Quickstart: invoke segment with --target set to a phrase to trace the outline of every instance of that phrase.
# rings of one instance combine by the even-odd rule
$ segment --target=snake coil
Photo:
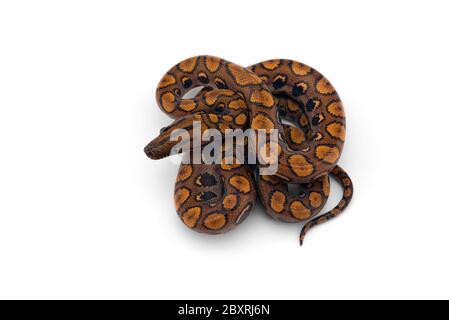
[[[272,141],[267,133],[265,146],[254,143],[259,152],[265,148],[274,151],[278,164],[275,175],[260,175],[254,180],[253,169],[260,169],[263,164],[257,163],[256,168],[248,163],[240,163],[234,159],[216,164],[181,164],[175,186],[175,206],[178,214],[186,226],[199,232],[214,234],[226,232],[242,222],[254,206],[258,195],[267,213],[275,219],[287,222],[309,221],[302,228],[300,238],[301,246],[307,232],[313,227],[341,214],[352,198],[353,188],[351,180],[344,170],[337,165],[345,140],[345,115],[342,103],[331,83],[318,71],[300,62],[283,59],[268,60],[245,68],[217,57],[209,56],[196,56],[178,63],[163,76],[156,90],[156,100],[161,110],[175,120],[170,126],[161,129],[160,135],[145,147],[145,152],[151,159],[160,159],[168,156],[177,141],[170,140],[170,136],[176,129],[184,129],[192,136],[194,121],[201,121],[201,132],[210,129],[216,129],[225,136],[227,129],[252,129],[256,132],[269,132],[274,129],[279,130],[279,139]],[[343,197],[336,207],[320,216],[313,218],[323,207],[329,196],[329,175],[333,176],[343,187]],[[190,90],[199,87],[204,87],[194,98],[183,98]],[[297,192],[289,192],[289,185],[296,186]],[[189,152],[193,152],[195,147],[190,147]]]

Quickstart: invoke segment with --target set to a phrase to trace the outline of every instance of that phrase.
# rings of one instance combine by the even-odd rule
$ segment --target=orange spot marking
[[[308,125],[308,121],[307,116],[303,115],[302,115],[299,120],[301,126],[305,126]]]
[[[268,142],[262,146],[260,150],[260,157],[263,164],[272,164],[279,160],[278,159],[282,149],[281,149],[280,145],[274,142]]]
[[[158,87],[160,88],[164,88],[176,83],[176,79],[173,75],[169,74],[166,74],[161,80]]]
[[[175,109],[175,105],[174,100],[175,102],[175,96],[171,92],[167,92],[162,95],[161,100],[162,107],[166,112],[171,113]]]
[[[221,169],[228,171],[231,170],[238,168],[242,165],[239,163],[238,162],[236,158],[232,158],[232,159],[228,157],[229,158],[224,158],[221,163]]]
[[[338,117],[344,118],[345,116],[344,109],[342,103],[339,101],[333,101],[335,102],[331,102],[327,107],[327,111],[331,114]]]
[[[180,168],[177,176],[176,181],[177,182],[185,181],[187,179],[192,175],[193,169],[191,165],[187,164],[182,164]]]
[[[323,201],[321,194],[317,192],[312,192],[309,194],[309,198],[310,204],[313,208],[318,208],[322,205]]]
[[[342,124],[338,122],[334,122],[332,123],[331,123],[326,126],[326,130],[331,136],[340,140],[343,141],[345,140],[345,126]]]
[[[219,120],[218,116],[215,114],[208,114],[209,119],[214,123],[217,123]]]
[[[209,215],[208,215],[204,221],[204,225],[208,228],[213,230],[217,230],[222,228],[226,223],[226,218],[224,214],[218,213],[213,213]]]
[[[179,105],[179,108],[185,111],[191,111],[195,109],[196,109],[197,106],[194,100],[190,99],[184,99],[183,101],[182,99]]]
[[[274,104],[274,99],[272,95],[269,91],[265,90],[259,90],[252,92],[250,97],[250,101],[258,105],[269,108],[273,106]]]
[[[188,73],[192,72],[196,65],[197,61],[197,57],[193,57],[188,59],[187,59],[179,63],[179,66],[180,70],[181,70]]]
[[[331,84],[326,78],[323,77],[317,82],[316,87],[317,91],[321,94],[326,95],[334,93],[335,91],[334,87]]]
[[[301,177],[305,177],[310,175],[313,173],[314,169],[313,165],[302,155],[292,155],[288,160],[289,163],[293,171],[297,176]]]
[[[321,217],[317,220],[317,224],[321,224],[327,221],[326,217]]]
[[[218,127],[219,127],[220,132],[224,134],[228,128],[229,129],[230,129],[229,125],[223,123],[219,123]]]
[[[294,217],[301,220],[309,218],[311,214],[311,211],[307,208],[304,205],[301,201],[297,200],[295,201],[293,201],[290,206],[290,211],[293,217]]]
[[[306,75],[311,72],[311,68],[308,66],[304,64],[297,62],[292,62],[291,67],[292,71],[297,75],[303,76]]]
[[[217,102],[218,98],[223,95],[224,96],[230,96],[234,95],[234,92],[230,90],[224,89],[218,89],[210,91],[209,91],[205,94],[205,98],[206,104],[211,105],[212,105]]]
[[[199,207],[192,207],[194,208],[190,208],[187,210],[182,214],[182,220],[186,226],[190,227],[188,228],[193,228],[196,224],[200,216],[201,212],[201,208]]]
[[[287,99],[287,107],[289,110],[294,112],[295,111],[299,111],[299,105],[294,101],[290,99]]]
[[[275,211],[277,213],[281,213],[284,209],[285,204],[286,200],[286,196],[281,192],[279,191],[275,191],[272,195],[270,201],[270,206],[274,212]]]
[[[270,60],[263,62],[262,61],[262,65],[265,69],[269,70],[273,70],[277,68],[280,64],[280,60],[278,59],[272,59],[274,60]]]
[[[291,141],[295,144],[300,144],[305,141],[305,136],[303,131],[299,128],[295,127],[291,127],[289,131],[290,135],[289,134]]]
[[[316,147],[315,152],[316,157],[330,164],[332,164],[336,162],[339,158],[340,154],[339,150],[337,147],[333,147],[322,145]]]
[[[223,199],[223,207],[228,210],[231,210],[235,208],[237,204],[238,199],[238,195],[234,194],[227,194]]]
[[[216,72],[218,69],[219,68],[221,59],[216,57],[211,56],[207,56],[205,60],[206,62],[206,68],[211,72]]]
[[[175,201],[175,205],[176,209],[177,210],[181,207],[190,196],[190,192],[189,189],[185,188],[179,188],[175,193],[174,197]]]
[[[228,115],[223,115],[223,117],[222,117],[224,121],[228,122],[232,122],[233,119],[232,116]]]
[[[252,119],[251,126],[252,128],[257,130],[261,130],[263,129],[269,131],[274,128],[274,123],[266,116],[259,114],[258,114]]]
[[[235,99],[230,102],[228,106],[229,106],[229,108],[236,110],[243,108],[246,108],[246,104],[244,100],[242,99]]]
[[[251,185],[249,180],[245,177],[241,175],[234,175],[236,176],[232,176],[229,180],[230,185],[232,186],[239,191],[243,193],[249,193],[251,190]]]
[[[347,197],[351,196],[352,192],[352,189],[346,189],[344,192],[344,196]]]
[[[262,81],[260,78],[253,73],[242,67],[232,63],[228,64],[228,68],[236,83],[241,86],[244,86],[260,84]]]
[[[240,113],[235,119],[235,123],[238,125],[242,125],[246,124],[248,119],[245,113]]]

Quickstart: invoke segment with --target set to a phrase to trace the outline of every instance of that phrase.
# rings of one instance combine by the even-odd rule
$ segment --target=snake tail
[[[303,227],[300,233],[299,239],[301,247],[303,244],[305,236],[309,230],[315,226],[323,223],[336,217],[340,215],[343,211],[349,204],[352,198],[353,194],[353,185],[351,180],[347,173],[343,169],[337,165],[330,173],[339,183],[343,188],[343,196],[339,203],[331,210],[307,222]]]

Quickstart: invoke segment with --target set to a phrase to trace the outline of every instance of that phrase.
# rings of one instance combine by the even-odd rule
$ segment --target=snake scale
[[[266,132],[277,128],[280,138],[273,142],[266,134],[266,144],[256,146],[263,149],[268,147],[279,163],[274,175],[253,175],[263,164],[252,165],[235,161],[223,161],[217,164],[181,164],[175,184],[175,205],[177,212],[184,224],[195,231],[213,234],[229,231],[244,220],[254,206],[258,195],[267,213],[275,219],[287,222],[307,221],[301,230],[300,239],[301,246],[306,233],[313,227],[341,214],[352,198],[353,188],[351,180],[344,170],[337,165],[345,139],[345,116],[343,106],[333,86],[320,72],[300,62],[283,59],[268,60],[245,68],[220,58],[211,56],[196,56],[178,63],[163,76],[156,90],[156,100],[161,110],[176,120],[167,127],[162,128],[160,134],[145,147],[145,152],[150,159],[160,159],[168,156],[177,142],[169,138],[176,129],[184,129],[192,135],[194,121],[200,121],[202,133],[209,129],[217,129],[224,135],[227,129],[251,129]],[[334,209],[314,218],[323,207],[329,196],[329,175],[333,176],[343,186],[343,197]],[[204,88],[192,99],[183,97],[191,90],[198,87]],[[289,192],[289,185],[298,187],[296,192]],[[193,153],[195,147],[191,144],[189,152]]]

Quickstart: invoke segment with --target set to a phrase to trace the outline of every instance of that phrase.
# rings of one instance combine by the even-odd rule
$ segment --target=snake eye
[[[162,127],[160,130],[160,134],[161,134],[168,130],[168,127]]]

